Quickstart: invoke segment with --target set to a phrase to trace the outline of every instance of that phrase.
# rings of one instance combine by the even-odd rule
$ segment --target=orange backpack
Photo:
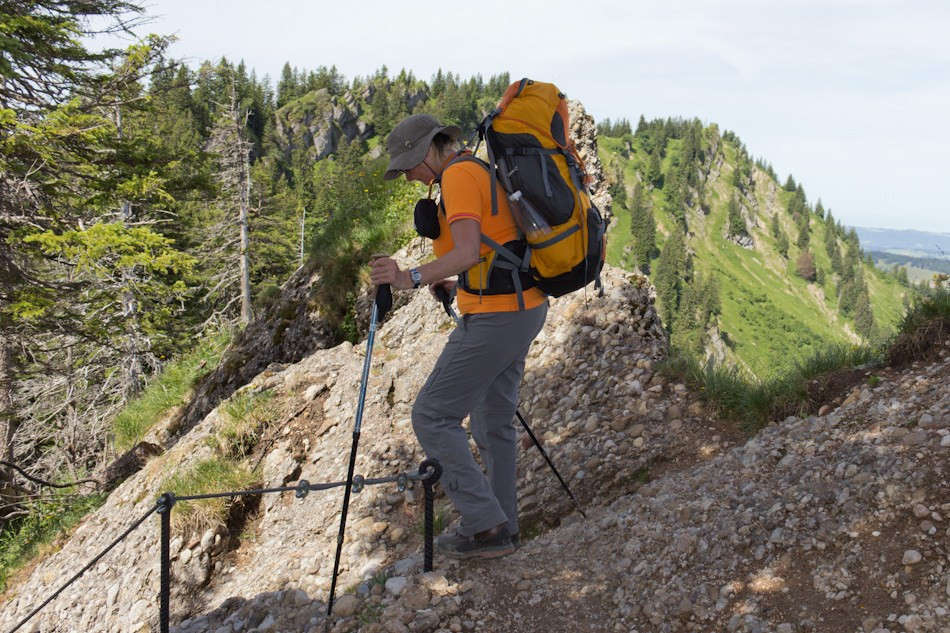
[[[599,211],[593,204],[587,189],[590,179],[571,139],[567,105],[564,95],[553,84],[532,81],[526,78],[509,86],[498,105],[478,126],[478,136],[486,141],[489,171],[500,181],[509,198],[514,216],[528,244],[523,257],[483,236],[483,240],[514,267],[531,274],[539,288],[547,294],[557,297],[581,288],[596,280],[599,288],[599,274],[603,266],[606,248],[605,223]],[[498,213],[496,187],[490,187],[492,198],[492,214]]]

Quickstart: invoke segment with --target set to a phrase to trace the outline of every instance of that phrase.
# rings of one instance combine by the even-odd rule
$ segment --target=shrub
[[[796,271],[799,276],[809,281],[815,281],[817,277],[817,274],[812,254],[806,250],[798,257],[796,264]]]

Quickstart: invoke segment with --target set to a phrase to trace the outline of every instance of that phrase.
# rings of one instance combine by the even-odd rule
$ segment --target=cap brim
[[[455,140],[461,135],[461,129],[456,126],[444,126],[435,129],[425,137],[413,148],[390,159],[385,173],[383,178],[388,181],[396,178],[404,172],[420,164],[425,158],[434,136],[441,132]]]

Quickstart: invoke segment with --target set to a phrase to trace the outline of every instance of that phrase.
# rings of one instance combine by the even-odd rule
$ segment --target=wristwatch
[[[410,268],[408,272],[409,272],[410,278],[413,284],[413,288],[417,289],[421,286],[422,277],[421,273],[415,268]]]

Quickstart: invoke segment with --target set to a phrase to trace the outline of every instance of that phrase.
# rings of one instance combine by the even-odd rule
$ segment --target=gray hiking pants
[[[512,535],[518,531],[516,477],[517,435],[513,423],[526,356],[531,343],[543,326],[547,312],[547,303],[527,311],[466,314],[462,326],[453,331],[432,372],[417,397],[412,410],[412,420],[415,433],[427,457],[437,459],[444,468],[440,483],[460,514],[459,533],[468,537],[506,522]],[[488,477],[475,461],[462,420],[470,414],[470,428]]]

